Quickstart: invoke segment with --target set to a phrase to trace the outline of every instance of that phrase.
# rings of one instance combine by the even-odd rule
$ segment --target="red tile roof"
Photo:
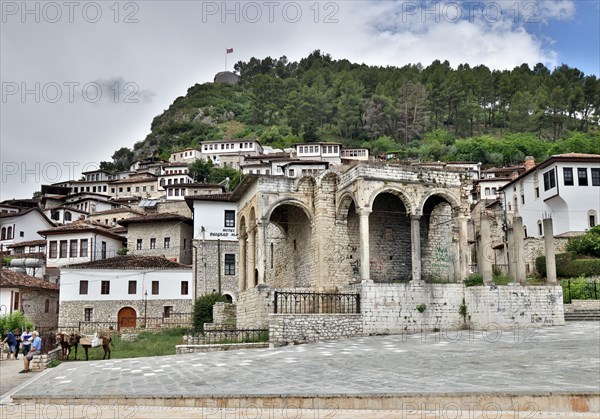
[[[184,222],[191,225],[193,224],[192,218],[185,217],[177,214],[169,213],[158,213],[139,217],[135,217],[126,219],[119,220],[117,223],[126,227],[130,224],[135,224],[157,222],[168,222],[172,221],[177,222]]]
[[[51,290],[58,292],[59,288],[59,285],[51,283],[47,281],[24,274],[4,269],[0,269],[0,286],[4,288],[13,287],[18,288],[41,289]]]
[[[191,269],[191,266],[183,265],[169,260],[164,257],[148,256],[124,255],[126,256],[121,256],[89,262],[71,265],[70,265],[65,268],[74,269]]]
[[[11,248],[20,247],[31,246],[35,246],[46,245],[46,241],[44,240],[35,240],[31,241],[27,241],[15,243],[14,243],[5,247]]]

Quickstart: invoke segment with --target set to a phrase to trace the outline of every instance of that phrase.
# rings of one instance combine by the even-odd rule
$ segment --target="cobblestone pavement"
[[[108,397],[113,398],[259,396],[340,396],[365,395],[374,397],[393,394],[417,395],[454,394],[512,394],[531,395],[553,393],[600,393],[600,322],[571,322],[565,327],[537,328],[531,327],[513,331],[501,331],[491,326],[483,331],[448,331],[410,335],[365,337],[340,341],[267,349],[186,354],[175,356],[65,363],[41,374],[16,392],[15,396],[51,399]],[[574,415],[559,415],[555,417],[578,417]]]

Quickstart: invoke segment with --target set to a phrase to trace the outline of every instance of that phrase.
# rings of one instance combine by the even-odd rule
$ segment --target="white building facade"
[[[523,224],[528,237],[543,237],[542,221],[548,214],[553,220],[554,235],[572,232],[583,232],[598,224],[598,216],[600,212],[600,155],[584,154],[565,154],[553,156],[516,178],[500,189],[504,194],[504,205],[511,219],[513,214],[519,214],[523,219]]]

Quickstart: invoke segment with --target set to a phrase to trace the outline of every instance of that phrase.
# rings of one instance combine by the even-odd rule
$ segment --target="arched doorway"
[[[136,312],[133,308],[129,307],[124,307],[119,310],[118,315],[118,330],[121,330],[121,328],[127,328],[136,327],[136,319],[137,317]]]

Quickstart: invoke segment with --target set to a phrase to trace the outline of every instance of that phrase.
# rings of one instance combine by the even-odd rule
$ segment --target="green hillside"
[[[101,166],[112,171],[122,169],[137,158],[156,156],[166,158],[173,151],[196,146],[202,141],[229,138],[259,138],[263,144],[281,148],[299,142],[334,141],[355,147],[368,147],[376,155],[394,151],[401,158],[417,158],[431,160],[471,160],[496,165],[517,163],[529,154],[540,160],[551,154],[570,152],[600,153],[600,137],[598,131],[600,116],[600,81],[593,75],[587,76],[577,69],[563,65],[551,71],[540,63],[532,69],[524,64],[510,71],[493,71],[484,66],[471,67],[465,64],[453,69],[448,62],[436,61],[424,69],[420,64],[401,67],[379,67],[351,63],[347,60],[334,60],[328,55],[316,51],[299,62],[288,62],[287,57],[258,59],[236,63],[235,69],[242,77],[238,86],[209,83],[191,86],[185,97],[178,97],[164,113],[154,118],[151,133],[131,149],[124,148],[114,153],[112,162],[103,162]]]

